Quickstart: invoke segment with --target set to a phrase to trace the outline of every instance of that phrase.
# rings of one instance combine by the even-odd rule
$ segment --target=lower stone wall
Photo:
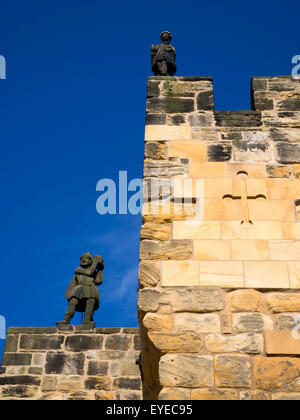
[[[92,330],[86,330],[84,326],[62,326],[58,328],[54,327],[36,328],[8,328],[7,338],[0,369],[0,399],[65,400],[140,400],[142,395],[140,369],[137,363],[140,355],[140,340],[138,328],[96,328]]]
[[[208,287],[184,287],[162,288],[143,288],[139,292],[138,304],[142,335],[144,386],[144,399],[220,400],[300,400],[300,292],[279,290],[267,291],[248,289],[237,290]]]

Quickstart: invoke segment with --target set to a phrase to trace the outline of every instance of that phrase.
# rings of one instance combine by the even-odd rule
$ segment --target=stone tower
[[[142,343],[142,359],[145,399],[300,399],[300,80],[284,77],[253,77],[251,87],[252,111],[215,111],[212,79],[208,77],[150,77],[148,81],[145,141],[143,224],[141,230],[138,309]]]

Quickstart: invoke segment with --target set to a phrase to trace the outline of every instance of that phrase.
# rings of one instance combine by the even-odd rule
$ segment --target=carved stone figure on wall
[[[92,257],[89,252],[80,257],[80,267],[75,268],[75,275],[69,285],[65,294],[65,296],[69,303],[69,305],[63,321],[58,322],[57,325],[69,324],[75,313],[76,312],[85,312],[84,324],[90,324],[93,320],[93,314],[99,307],[100,298],[97,286],[101,285],[103,281],[103,276],[104,262],[101,256],[96,256]]]
[[[173,76],[176,72],[175,57],[176,59],[176,52],[174,48],[170,43],[172,39],[172,34],[167,31],[162,32],[160,37],[161,41],[161,45],[151,45],[151,52],[152,70],[155,76]]]

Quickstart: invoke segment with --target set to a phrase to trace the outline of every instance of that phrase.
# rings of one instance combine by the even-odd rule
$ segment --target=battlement
[[[212,77],[175,77],[153,76],[148,78],[148,89],[147,93],[148,101],[147,113],[156,113],[164,112],[167,114],[187,113],[199,111],[214,111],[213,81]],[[294,112],[300,111],[300,79],[296,79],[291,76],[277,76],[275,77],[253,77],[251,81],[251,110],[261,112],[266,111],[275,113],[279,113],[282,117],[292,117]],[[238,115],[241,111],[223,111],[228,115]],[[183,124],[183,119],[173,118],[173,123],[177,121],[178,125]],[[150,117],[148,123],[154,123],[155,119]],[[238,122],[245,124],[241,117]]]

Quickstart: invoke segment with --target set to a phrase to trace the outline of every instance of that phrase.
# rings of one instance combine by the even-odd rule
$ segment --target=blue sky
[[[97,326],[137,326],[136,305],[140,216],[111,215],[101,216],[96,212],[96,182],[102,178],[118,179],[119,170],[127,170],[129,179],[142,176],[144,145],[143,140],[147,77],[151,74],[149,49],[152,43],[158,43],[161,30],[170,30],[173,34],[172,44],[176,47],[178,75],[213,75],[216,110],[250,109],[250,80],[252,76],[271,76],[291,73],[293,55],[300,54],[299,37],[299,1],[280,2],[268,1],[235,2],[231,1],[202,2],[198,1],[148,2],[54,0],[50,1],[19,1],[1,2],[0,52],[7,60],[7,80],[0,80],[1,162],[0,166],[2,204],[0,210],[1,242],[1,269],[0,315],[6,316],[7,326],[50,326],[62,318],[67,306],[64,293],[82,253],[101,254],[105,261],[104,282],[100,289],[101,305],[95,316]],[[0,354],[4,342],[0,339]]]

